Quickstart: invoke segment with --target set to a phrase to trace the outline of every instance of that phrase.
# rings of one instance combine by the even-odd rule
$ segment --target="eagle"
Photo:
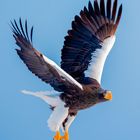
[[[33,92],[24,90],[23,93],[33,95],[40,98],[50,105],[52,112],[48,120],[48,127],[55,133],[54,140],[69,140],[69,133],[68,131],[71,124],[74,120],[77,114],[81,110],[86,109],[100,103],[112,100],[112,91],[103,89],[101,85],[101,78],[103,70],[104,65],[107,57],[115,42],[116,38],[115,34],[122,15],[122,4],[118,6],[118,1],[116,0],[113,1],[109,0],[106,1],[102,0],[98,1],[94,0],[93,3],[89,1],[88,6],[83,8],[80,12],[80,14],[75,16],[72,22],[72,28],[68,30],[68,34],[65,36],[64,43],[61,54],[61,66],[59,66],[53,61],[34,48],[32,39],[33,37],[33,25],[29,31],[27,20],[23,23],[20,17],[18,21],[14,19],[12,23],[11,21],[11,26],[14,38],[18,47],[19,47],[16,51],[19,56],[26,65],[30,71],[43,81],[48,84],[52,86],[54,90],[50,91],[42,92]],[[64,134],[65,135],[61,135],[60,130],[61,128]]]

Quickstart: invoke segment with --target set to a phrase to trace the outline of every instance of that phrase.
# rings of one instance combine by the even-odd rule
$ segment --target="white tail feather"
[[[23,90],[22,89],[22,93],[38,97],[45,101],[46,102],[53,107],[55,107],[49,119],[48,120],[48,126],[51,130],[55,132],[59,130],[62,125],[63,121],[65,120],[68,115],[68,112],[69,108],[67,107],[65,107],[65,103],[60,99],[59,94],[55,95],[57,94],[54,94],[54,91],[52,94],[52,91],[40,92],[34,92]]]
[[[20,91],[25,94],[34,96],[39,98],[43,100],[50,105],[54,107],[58,105],[60,101],[59,94],[54,94],[54,92],[53,91],[49,91],[41,92],[43,91],[39,92],[35,92],[24,90]]]

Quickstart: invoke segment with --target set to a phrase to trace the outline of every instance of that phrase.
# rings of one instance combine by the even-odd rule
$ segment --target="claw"
[[[69,135],[68,131],[65,131],[64,136],[61,137],[61,140],[63,139],[64,140],[69,140]]]
[[[62,140],[62,136],[61,136],[59,131],[57,131],[55,136],[54,136],[53,140]]]

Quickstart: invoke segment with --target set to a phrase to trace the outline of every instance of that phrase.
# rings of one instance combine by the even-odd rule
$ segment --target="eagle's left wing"
[[[117,15],[117,0],[114,0],[113,7],[111,5],[111,0],[107,0],[107,2],[106,7],[104,0],[100,0],[100,4],[95,0],[94,1],[93,7],[90,1],[87,9],[86,7],[80,12],[80,16],[75,16],[75,20],[72,23],[72,30],[68,30],[68,36],[65,37],[64,48],[63,46],[62,52],[62,56],[61,67],[68,73],[78,80],[81,81],[80,79],[86,76],[91,77],[95,79],[100,83],[101,81],[101,77],[105,61],[110,51],[114,44],[115,40],[115,33],[121,17],[122,11],[122,4],[119,8],[118,13]]]
[[[20,27],[14,19],[14,23],[11,22],[12,25],[13,35],[16,41],[16,43],[19,47],[21,49],[16,49],[19,56],[23,61],[31,72],[33,73],[43,81],[49,84],[56,90],[62,92],[69,90],[69,89],[74,90],[82,90],[82,85],[79,83],[67,73],[63,70],[54,62],[42,54],[33,47],[32,44],[33,26],[31,29],[30,35],[29,37],[27,25],[27,20],[25,23],[25,31],[20,18],[20,21],[19,19]]]

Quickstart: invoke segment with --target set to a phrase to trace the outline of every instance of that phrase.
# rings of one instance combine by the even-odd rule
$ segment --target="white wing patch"
[[[103,41],[103,43],[99,44],[103,47],[100,49],[95,49],[97,50],[93,53],[92,60],[89,67],[87,71],[85,72],[86,76],[91,77],[95,79],[100,83],[101,83],[101,78],[102,74],[105,61],[107,57],[115,42],[116,37],[114,36],[112,36],[108,38]]]
[[[66,118],[68,116],[68,112],[69,108],[67,107],[65,107],[65,103],[62,101],[59,102],[59,103],[54,109],[49,119],[48,120],[48,126],[51,130],[55,132],[58,131],[59,131],[60,128],[63,122]]]
[[[65,78],[70,82],[73,84],[77,85],[82,91],[83,89],[82,85],[78,82],[72,77],[62,69],[54,62],[45,56],[43,55],[44,60],[48,63],[55,68],[60,75]]]

